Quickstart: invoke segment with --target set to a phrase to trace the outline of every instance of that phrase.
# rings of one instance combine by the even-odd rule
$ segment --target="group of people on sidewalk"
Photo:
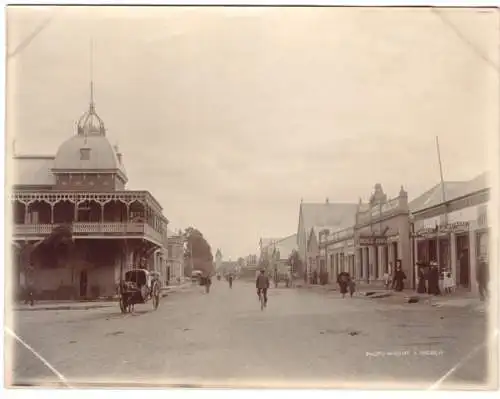
[[[443,277],[441,278],[437,262],[431,261],[428,265],[422,262],[417,263],[418,270],[417,277],[418,281],[417,288],[417,292],[422,294],[425,293],[432,295],[441,295],[442,291],[440,285],[440,281],[443,280],[443,290],[447,293],[456,286],[450,272],[445,272]],[[485,257],[480,257],[478,261],[476,269],[476,280],[481,301],[487,300],[488,294],[489,272],[488,264]]]
[[[440,277],[437,262],[430,262],[429,266],[417,262],[418,270],[417,278],[418,280],[417,289],[417,293],[424,294],[422,293],[427,293],[431,295],[441,295],[441,291],[439,283]]]

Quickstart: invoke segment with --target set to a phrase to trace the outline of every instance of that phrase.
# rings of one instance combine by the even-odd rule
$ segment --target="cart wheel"
[[[127,311],[130,311],[130,306],[127,302],[126,298],[123,295],[120,299],[120,308],[122,313],[127,313]]]

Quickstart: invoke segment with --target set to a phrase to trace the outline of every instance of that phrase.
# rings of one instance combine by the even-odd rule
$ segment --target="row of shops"
[[[489,188],[484,188],[463,194],[448,201],[415,210],[408,202],[408,196],[402,187],[398,197],[388,200],[378,184],[368,204],[364,204],[360,201],[356,212],[354,225],[340,229],[331,229],[325,228],[318,232],[317,261],[313,264],[308,261],[308,271],[312,273],[328,274],[330,282],[334,282],[338,274],[343,271],[350,273],[356,280],[368,283],[382,284],[386,275],[393,273],[397,260],[401,260],[402,267],[407,277],[406,287],[415,289],[417,285],[418,265],[426,265],[436,261],[441,275],[450,275],[457,287],[476,292],[475,276],[476,266],[480,258],[488,260],[489,234],[488,212]],[[310,258],[312,248],[308,248]]]

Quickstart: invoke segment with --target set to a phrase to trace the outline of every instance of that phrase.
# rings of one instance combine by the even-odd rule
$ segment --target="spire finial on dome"
[[[91,36],[90,43],[90,69],[89,67],[90,73],[90,109],[91,111],[95,110],[94,95],[93,73],[93,39]]]
[[[90,40],[90,54],[89,58],[90,62],[90,66],[89,70],[90,76],[90,99],[89,108],[87,112],[85,112],[78,122],[77,129],[78,135],[87,136],[105,136],[105,129],[104,124],[102,120],[97,114],[95,109],[94,94],[93,69],[93,57],[94,45],[92,37]]]

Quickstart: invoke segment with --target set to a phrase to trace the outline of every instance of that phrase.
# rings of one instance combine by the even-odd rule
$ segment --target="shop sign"
[[[459,221],[461,222],[457,222],[446,224],[447,225],[442,225],[439,227],[439,231],[443,233],[455,233],[464,232],[469,230],[469,222],[465,221]]]
[[[447,219],[448,223],[471,221],[473,221],[477,216],[477,208],[475,207],[469,207],[451,212],[447,215]]]
[[[387,237],[382,237],[372,236],[370,237],[359,237],[359,245],[366,246],[371,246],[386,245],[387,243]]]
[[[348,248],[349,247],[353,247],[354,245],[354,240],[348,240],[346,244]]]

